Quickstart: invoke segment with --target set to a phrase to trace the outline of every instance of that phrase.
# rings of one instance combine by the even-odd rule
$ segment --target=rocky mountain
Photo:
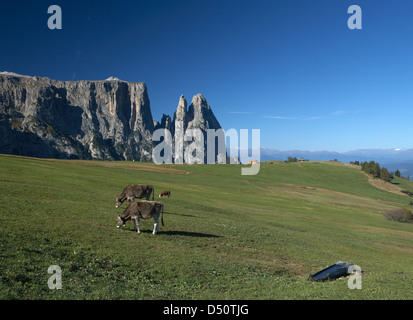
[[[189,107],[187,109],[187,101],[183,95],[180,97],[177,109],[174,115],[172,122],[170,122],[170,118],[166,117],[165,120],[165,128],[169,130],[173,137],[174,146],[173,151],[173,157],[176,163],[182,163],[184,160],[184,155],[175,153],[178,150],[185,150],[188,145],[192,143],[191,141],[187,141],[179,134],[186,132],[191,129],[200,129],[204,135],[204,144],[199,146],[204,149],[204,157],[201,161],[207,164],[207,137],[206,133],[207,129],[221,129],[221,126],[213,113],[211,108],[202,94],[196,94],[193,98]],[[216,156],[218,154],[217,145],[214,151]],[[174,148],[178,143],[181,147]]]
[[[152,133],[159,128],[168,128],[174,135],[176,120],[182,120],[184,128],[200,128],[203,133],[208,129],[217,129],[221,128],[205,98],[201,94],[195,95],[188,111],[185,98],[181,96],[172,122],[170,116],[164,115],[159,123],[153,119],[146,84],[142,82],[136,83],[126,82],[113,77],[100,81],[60,81],[37,77],[23,76],[3,71],[0,75],[0,153],[50,158],[152,161]]]

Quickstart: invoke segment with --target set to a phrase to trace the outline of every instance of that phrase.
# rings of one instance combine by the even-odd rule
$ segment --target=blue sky
[[[227,0],[189,1],[56,1],[16,1],[0,2],[0,34],[1,38],[0,71],[10,71],[28,75],[44,76],[61,80],[101,80],[114,76],[126,81],[147,83],[154,118],[160,120],[163,113],[172,115],[176,109],[180,95],[184,93],[189,105],[194,94],[203,93],[224,129],[261,129],[261,146],[281,150],[291,149],[345,151],[363,148],[413,148],[413,18],[413,1],[355,0],[333,0],[231,1]],[[49,30],[47,8],[53,4],[61,5],[63,15],[63,30]],[[348,6],[358,4],[362,10],[362,30],[348,30]]]

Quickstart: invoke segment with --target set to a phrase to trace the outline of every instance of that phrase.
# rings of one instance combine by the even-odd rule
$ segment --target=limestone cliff
[[[142,82],[136,83],[126,82],[112,77],[103,81],[60,81],[37,77],[23,76],[6,72],[0,72],[0,153],[51,158],[151,161],[153,148],[152,135],[156,128],[167,128],[173,132],[176,119],[182,120],[185,127],[198,127],[204,130],[208,128],[219,129],[219,124],[202,95],[196,95],[188,111],[185,99],[182,96],[173,120],[165,114],[159,123],[153,119],[146,84]]]

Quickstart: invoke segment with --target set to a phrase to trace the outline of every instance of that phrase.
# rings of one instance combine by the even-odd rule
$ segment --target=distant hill
[[[297,150],[281,151],[273,149],[261,148],[261,161],[276,160],[284,161],[289,157],[305,158],[303,159],[314,161],[327,161],[336,159],[341,162],[349,163],[351,161],[369,161],[373,160],[379,163],[383,168],[383,166],[394,172],[397,168],[401,172],[404,177],[412,175],[413,177],[413,149],[363,149],[345,152],[341,153],[328,151],[309,151]]]
[[[382,165],[383,166],[387,168],[390,172],[394,172],[397,170],[399,170],[402,176],[406,178],[406,177],[411,176],[409,177],[413,178],[413,161],[405,161],[401,162],[395,162],[391,163],[383,162]]]

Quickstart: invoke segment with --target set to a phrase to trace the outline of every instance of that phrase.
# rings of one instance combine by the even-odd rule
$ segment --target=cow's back
[[[147,196],[149,192],[149,191],[153,190],[151,188],[151,186],[141,185],[133,185],[131,189],[131,191],[136,198],[143,198]]]
[[[160,212],[161,206],[162,206],[161,203],[152,201],[142,201],[138,203],[138,205],[139,215],[144,219],[149,219],[153,217],[155,215]]]
[[[135,191],[135,186],[133,185],[129,185],[125,187],[122,192],[122,196],[126,197],[130,197],[134,195]]]

